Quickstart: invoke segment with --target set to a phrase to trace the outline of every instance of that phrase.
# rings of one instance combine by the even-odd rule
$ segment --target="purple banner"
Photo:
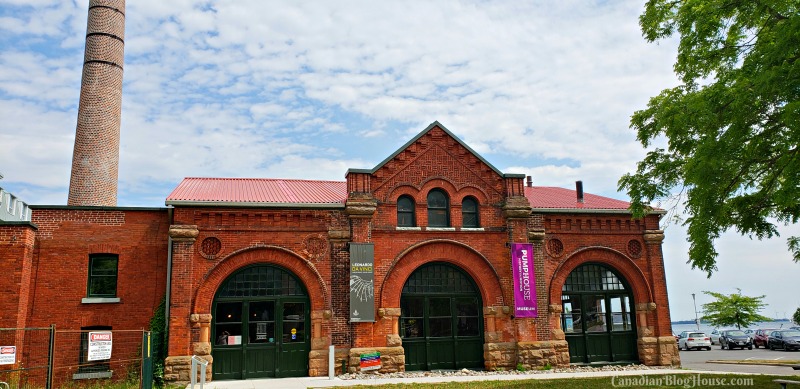
[[[534,267],[533,248],[532,244],[528,243],[511,243],[514,290],[514,294],[515,316],[522,318],[533,318],[538,317],[538,312],[535,277]]]

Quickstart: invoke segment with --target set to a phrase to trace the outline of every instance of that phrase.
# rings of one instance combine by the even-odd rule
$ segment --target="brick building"
[[[277,179],[185,178],[166,200],[167,207],[154,209],[92,206],[32,206],[30,221],[0,221],[0,271],[13,276],[0,303],[0,327],[31,327],[144,329],[165,294],[169,302],[169,352],[166,375],[173,380],[187,379],[190,355],[208,358],[215,379],[327,374],[329,344],[335,345],[338,370],[343,359],[350,371],[361,369],[361,356],[380,352],[380,371],[462,368],[513,369],[519,364],[530,367],[619,362],[670,365],[680,363],[670,327],[658,211],[642,219],[631,219],[626,202],[561,188],[532,186],[523,175],[501,173],[436,121],[373,169],[349,169],[344,182]],[[530,243],[535,317],[519,315],[511,244]],[[373,279],[353,278],[355,267],[367,263]],[[368,308],[353,316],[353,297],[365,297]]]
[[[159,303],[166,298],[169,345],[165,371],[167,380],[188,380],[191,355],[208,359],[214,379],[328,375],[329,345],[335,346],[336,367],[356,371],[379,366],[380,372],[467,368],[506,369],[601,363],[680,364],[671,330],[659,224],[662,212],[656,211],[641,219],[632,219],[626,202],[584,193],[580,184],[574,190],[535,186],[521,174],[503,174],[436,121],[372,169],[349,169],[344,181],[220,178],[185,178],[167,198],[165,208],[129,208],[116,206],[117,175],[125,0],[90,0],[85,62],[68,206],[28,206],[0,189],[0,270],[7,280],[0,284],[0,328],[47,327],[75,330],[145,330]],[[77,352],[64,358],[81,359]]]

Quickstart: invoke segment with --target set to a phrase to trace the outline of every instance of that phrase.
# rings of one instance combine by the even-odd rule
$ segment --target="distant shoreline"
[[[673,321],[670,323],[674,325],[677,324],[695,324],[695,320],[682,320],[680,321]],[[772,322],[791,322],[791,320],[787,318],[782,318],[784,319],[771,319]],[[701,320],[699,324],[706,324],[710,325],[710,323]]]

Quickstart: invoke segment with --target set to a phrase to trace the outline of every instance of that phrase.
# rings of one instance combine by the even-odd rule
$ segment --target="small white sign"
[[[111,358],[112,348],[112,332],[89,332],[88,354],[87,361],[103,360],[107,360]]]
[[[13,364],[16,362],[16,346],[0,346],[0,365],[4,365]]]

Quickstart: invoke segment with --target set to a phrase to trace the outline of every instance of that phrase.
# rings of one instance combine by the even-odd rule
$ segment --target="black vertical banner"
[[[375,322],[374,286],[374,244],[370,243],[349,243],[350,257],[350,322]]]

